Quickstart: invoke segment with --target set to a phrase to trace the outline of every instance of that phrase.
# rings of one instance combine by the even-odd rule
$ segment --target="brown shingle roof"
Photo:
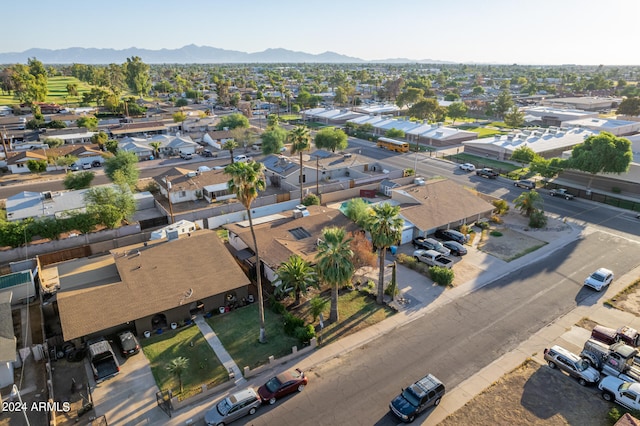
[[[486,214],[494,209],[493,205],[479,197],[470,190],[449,180],[439,180],[435,181],[428,181],[425,186],[412,185],[394,189],[394,191],[403,191],[416,199],[419,204],[401,207],[401,215],[422,230],[427,230],[443,226],[450,223],[454,223],[473,216]]]
[[[186,290],[192,289],[192,300],[202,299],[248,285],[249,280],[214,231],[201,230],[173,241],[160,241],[147,246],[139,245],[112,250],[110,255],[91,259],[87,258],[51,266],[59,269],[61,290],[57,293],[58,304],[64,339],[69,340],[83,336],[179,306]]]
[[[314,263],[317,250],[317,240],[322,237],[322,231],[325,227],[334,226],[345,228],[349,233],[360,229],[357,225],[338,210],[320,206],[308,206],[310,215],[302,218],[285,217],[266,223],[254,226],[262,262],[272,267],[276,268],[293,254],[297,254],[309,262]],[[249,226],[243,226],[243,224],[231,224],[224,227],[237,235],[246,244],[250,247],[254,247]],[[300,227],[311,236],[299,240],[289,231]]]

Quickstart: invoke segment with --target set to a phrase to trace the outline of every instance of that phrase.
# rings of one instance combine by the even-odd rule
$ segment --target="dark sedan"
[[[118,341],[121,349],[121,353],[124,358],[139,353],[140,349],[140,346],[136,338],[131,331],[125,331],[118,334]]]
[[[448,248],[453,255],[458,256],[462,256],[466,254],[467,254],[467,249],[461,244],[455,241],[446,241],[442,243],[444,247]]]
[[[270,379],[258,389],[258,394],[264,403],[274,404],[279,398],[297,391],[301,392],[308,382],[308,380],[304,373],[299,369],[286,371]]]

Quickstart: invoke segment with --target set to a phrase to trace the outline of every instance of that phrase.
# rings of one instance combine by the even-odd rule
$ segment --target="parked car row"
[[[299,369],[295,369],[286,371],[271,378],[263,385],[256,390],[252,388],[247,388],[230,394],[221,400],[213,407],[206,412],[205,417],[205,423],[208,425],[224,425],[248,415],[253,415],[262,404],[268,404],[273,405],[278,399],[295,392],[302,392],[308,382],[307,376]]]
[[[89,163],[88,162],[82,163],[74,163],[68,168],[72,171],[78,171],[83,169],[86,170],[93,168],[101,167],[102,166],[102,162],[98,160],[94,160],[93,162]]]

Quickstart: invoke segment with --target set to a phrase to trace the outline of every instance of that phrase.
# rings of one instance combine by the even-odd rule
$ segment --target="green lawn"
[[[46,102],[56,103],[62,105],[78,106],[82,98],[82,94],[91,90],[91,85],[81,81],[74,77],[57,76],[57,77],[48,77],[48,92]],[[0,105],[5,105],[9,106],[18,104],[19,100],[12,95],[0,95]],[[67,84],[76,84],[78,89],[78,96],[68,96],[67,88]],[[64,97],[68,97],[66,101]]]
[[[265,312],[265,324],[267,343],[259,344],[259,320],[258,305],[254,303],[224,315],[217,315],[207,319],[209,324],[218,336],[223,345],[241,370],[246,366],[253,368],[267,363],[269,356],[280,357],[291,353],[292,346],[300,346],[296,338],[285,335],[283,329],[283,317],[267,308]]]
[[[142,348],[145,355],[150,362],[153,375],[159,388],[163,390],[171,389],[174,395],[181,399],[200,393],[202,384],[216,385],[228,381],[228,372],[218,359],[210,345],[206,341],[197,326],[192,325],[179,329],[170,331],[141,340]],[[182,374],[184,392],[180,394],[178,378],[166,369],[171,360],[181,356],[189,359],[188,369]]]

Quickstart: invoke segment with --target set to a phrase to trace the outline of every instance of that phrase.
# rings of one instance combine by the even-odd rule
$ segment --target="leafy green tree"
[[[172,115],[173,121],[177,123],[181,123],[185,121],[187,117],[187,115],[186,113],[182,111],[177,111],[179,112],[176,112]]]
[[[75,190],[89,188],[91,185],[91,183],[95,177],[95,173],[88,171],[83,171],[76,173],[67,173],[64,179],[63,184],[66,189],[71,190]]]
[[[474,86],[472,90],[472,94],[475,96],[478,96],[484,94],[485,92],[484,88],[480,86]]]
[[[63,167],[65,171],[66,172],[71,165],[77,161],[78,161],[78,157],[70,155],[66,155],[68,156],[61,156],[56,158],[55,162],[56,166]]]
[[[112,182],[120,184],[120,179],[123,179],[126,184],[133,189],[139,178],[139,170],[137,166],[138,158],[134,152],[118,150],[114,156],[107,159],[104,163],[104,171],[107,176]]]
[[[401,110],[406,105],[411,105],[416,103],[423,99],[425,93],[423,89],[413,87],[409,87],[397,96],[396,100],[396,104]]]
[[[237,142],[233,139],[229,139],[223,143],[221,147],[223,148],[221,149],[228,150],[230,153],[231,162],[233,165],[234,161],[234,150],[239,147],[238,146]]]
[[[188,105],[188,100],[185,98],[180,98],[176,100],[175,105],[177,107],[184,107]]]
[[[514,128],[522,127],[525,121],[525,117],[524,112],[520,111],[518,107],[514,105],[508,112],[504,114],[504,121],[507,126]]]
[[[303,161],[302,157],[303,151],[308,151],[311,147],[311,137],[309,128],[305,126],[297,126],[288,133],[288,140],[292,143],[291,152],[292,155],[299,154],[299,159],[300,175],[299,179],[300,185],[300,202],[303,202],[303,188],[304,184],[303,179]]]
[[[76,230],[83,234],[92,232],[96,225],[96,221],[95,216],[88,212],[83,212],[75,211],[73,212],[67,213],[67,217],[65,219],[66,225],[66,229],[71,230]]]
[[[45,138],[44,140],[43,138],[43,143],[49,146],[49,148],[56,148],[60,146],[64,145],[64,140],[57,138]]]
[[[533,149],[528,146],[521,146],[514,150],[512,154],[510,159],[520,163],[523,168],[525,165],[531,163],[538,155]]]
[[[306,206],[315,205],[320,205],[320,200],[316,194],[311,193],[306,196],[305,196],[303,201],[302,204]]]
[[[126,185],[122,185],[115,188],[107,186],[97,187],[88,190],[84,195],[87,211],[95,217],[97,222],[105,226],[110,229],[114,229],[126,219],[130,219],[136,211],[136,205],[132,193]]]
[[[306,295],[309,287],[319,288],[315,272],[311,264],[298,255],[291,255],[288,260],[280,265],[276,272],[278,277],[275,283],[278,293],[288,293],[295,297],[295,305],[300,305],[301,295]]]
[[[31,173],[42,173],[46,171],[48,165],[46,160],[28,160],[27,163],[27,167]]]
[[[335,90],[335,95],[333,100],[335,104],[339,105],[343,105],[347,104],[348,100],[347,91],[345,88],[341,87],[337,87]]]
[[[617,114],[621,114],[631,116],[640,116],[640,97],[634,96],[635,97],[630,97],[623,99],[619,106],[617,110]]]
[[[257,137],[256,133],[250,128],[238,127],[231,130],[231,135],[236,142],[237,142],[239,146],[244,147],[245,150],[255,144]]]
[[[514,106],[514,102],[512,97],[508,89],[503,89],[500,93],[496,99],[494,106],[494,111],[500,118],[504,117],[507,112]]]
[[[32,233],[41,237],[52,240],[59,240],[60,235],[63,231],[61,224],[56,218],[51,217],[47,217],[34,221],[30,226]]]
[[[348,139],[346,134],[340,129],[332,127],[325,127],[318,131],[314,139],[315,144],[317,148],[330,150],[333,152],[347,148],[348,144]]]
[[[92,116],[88,116],[86,117],[82,117],[77,120],[76,121],[77,126],[86,128],[91,131],[93,131],[97,130],[98,126],[98,120],[96,117]]]
[[[280,122],[280,118],[278,115],[274,114],[269,114],[267,117],[267,126],[268,128],[275,127],[279,126]]]
[[[436,99],[430,98],[419,101],[409,108],[408,113],[410,116],[419,119],[423,119],[431,121],[435,121],[438,116],[442,114],[442,110],[438,103]]]
[[[393,128],[391,129],[390,129],[385,132],[385,136],[389,138],[404,138],[405,136],[405,132],[399,129]]]
[[[264,155],[275,154],[279,153],[284,146],[287,139],[287,131],[283,128],[278,125],[268,127],[266,131],[262,133],[261,137],[262,143],[262,151]]]
[[[379,257],[379,275],[376,300],[378,304],[383,304],[384,286],[384,264],[387,249],[400,241],[404,224],[404,220],[399,216],[400,206],[393,206],[388,203],[384,203],[373,206],[371,213],[367,222],[367,229],[370,233],[372,242],[375,248],[377,248]]]
[[[266,182],[264,174],[264,166],[260,163],[251,161],[246,163],[232,163],[225,168],[225,172],[232,178],[228,181],[228,187],[230,192],[236,195],[239,202],[245,207],[250,227],[253,243],[253,249],[255,254],[256,282],[258,297],[258,304],[260,320],[260,330],[259,341],[264,344],[266,337],[263,292],[261,278],[261,263],[259,255],[259,251],[252,218],[251,207],[252,202],[258,197],[259,191],[263,191],[266,187]]]
[[[568,161],[558,158],[554,158],[547,160],[542,157],[538,156],[532,160],[529,167],[531,172],[539,174],[545,178],[550,179],[556,176],[561,172],[562,172],[567,162]]]
[[[455,125],[455,120],[458,118],[462,118],[466,116],[468,109],[466,105],[462,102],[454,102],[447,107],[447,114],[453,121],[453,125]]]
[[[541,195],[535,190],[527,191],[524,192],[514,200],[514,206],[523,214],[529,218],[533,212],[537,210],[542,210],[543,204],[543,200]]]
[[[334,323],[339,321],[338,304],[339,286],[349,283],[354,273],[354,267],[351,261],[353,254],[350,248],[350,243],[351,239],[347,237],[344,229],[336,227],[327,227],[322,232],[322,236],[318,244],[316,272],[321,281],[327,284],[331,287],[331,304],[329,321]]]
[[[165,367],[169,372],[177,377],[179,383],[180,393],[182,393],[183,389],[182,376],[187,370],[189,363],[189,359],[185,357],[180,356],[171,360],[169,364]]]
[[[19,247],[28,243],[32,239],[33,235],[30,230],[30,226],[33,221],[31,218],[26,220],[14,221],[12,222],[0,221],[0,244],[3,246],[9,246],[13,248]]]
[[[249,128],[250,126],[249,120],[243,115],[238,113],[234,113],[222,117],[219,122],[217,126],[217,130],[222,130],[226,128],[230,130],[240,127],[245,128]]]
[[[141,98],[148,93],[151,87],[150,66],[144,63],[140,57],[134,56],[126,59],[126,63],[123,65],[126,83],[131,91]]]
[[[531,214],[529,218],[529,225],[531,228],[535,228],[537,229],[545,227],[547,223],[547,218],[542,210],[536,210],[531,213]]]
[[[117,140],[112,140],[114,139],[110,140],[107,140],[107,142],[105,144],[107,151],[115,155],[118,151],[119,149],[119,145]]]
[[[568,161],[568,167],[592,174],[586,188],[591,188],[591,184],[595,175],[599,173],[613,173],[620,174],[629,170],[629,166],[633,158],[631,143],[628,139],[616,136],[607,132],[602,132],[597,135],[593,135],[586,138],[582,144],[577,145],[573,148],[571,157]]]
[[[46,126],[47,128],[56,129],[62,129],[67,127],[67,126],[63,121],[57,120],[51,120]]]
[[[368,218],[369,220],[371,206],[367,203],[361,198],[353,198],[347,202],[344,213],[345,215],[361,227],[366,230]]]

